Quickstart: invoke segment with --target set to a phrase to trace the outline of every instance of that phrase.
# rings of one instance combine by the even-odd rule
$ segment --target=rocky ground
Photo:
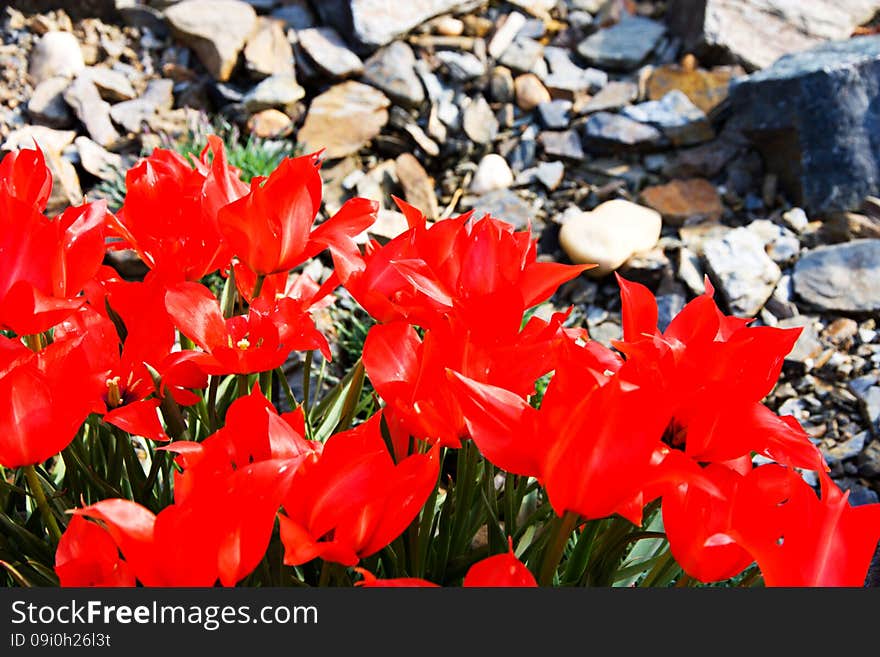
[[[562,288],[553,306],[574,305],[574,321],[585,323],[595,338],[607,342],[621,333],[616,272],[649,285],[659,297],[662,324],[703,289],[708,274],[726,311],[756,318],[755,324],[805,328],[768,403],[780,413],[795,415],[827,456],[835,477],[856,503],[877,502],[880,491],[880,94],[880,41],[875,25],[880,3],[867,0],[723,0],[541,0],[500,2],[411,0],[394,7],[372,0],[21,1],[6,9],[2,19],[0,122],[2,151],[40,142],[57,177],[50,212],[98,194],[100,180],[111,181],[142,154],[187,133],[200,116],[218,117],[271,144],[293,141],[306,151],[325,148],[325,216],[353,195],[380,199],[384,209],[372,235],[388,239],[406,225],[389,197],[396,193],[437,219],[474,208],[535,232],[541,259],[599,263],[599,268]]]

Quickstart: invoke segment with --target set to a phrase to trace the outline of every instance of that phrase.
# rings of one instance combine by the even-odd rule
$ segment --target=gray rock
[[[123,161],[120,155],[108,151],[92,140],[84,136],[80,136],[73,140],[79,155],[80,165],[89,173],[102,180],[113,181],[115,177],[123,168]]]
[[[595,93],[604,87],[608,82],[608,75],[603,71],[593,68],[583,68],[572,60],[570,52],[563,48],[554,46],[544,48],[544,58],[549,68],[549,74],[544,76],[542,80],[547,88],[559,92],[568,92],[573,94],[579,92]]]
[[[584,135],[584,143],[587,148],[599,151],[647,150],[665,144],[665,138],[657,128],[637,122],[622,115],[602,111],[591,114],[586,120],[583,127]]]
[[[3,6],[9,6],[29,14],[45,13],[51,11],[61,9],[73,20],[78,20],[86,18],[98,18],[106,22],[111,23],[119,19],[118,6],[123,3],[118,0],[6,0]]]
[[[35,142],[42,150],[59,153],[75,140],[76,134],[75,130],[56,130],[48,127],[37,125],[25,125],[10,132],[0,147],[4,151],[11,151],[23,148],[33,148]]]
[[[656,298],[658,309],[658,328],[661,332],[666,330],[674,317],[685,307],[687,299],[683,295],[674,293],[657,295]]]
[[[868,432],[863,431],[835,445],[834,447],[821,449],[829,465],[833,465],[848,459],[853,459],[857,457],[864,448],[868,437]]]
[[[791,198],[811,215],[858,208],[865,196],[880,192],[880,112],[875,110],[880,100],[880,36],[864,36],[841,42],[829,42],[807,51],[782,57],[771,67],[731,84],[730,105],[740,128],[753,138],[754,144],[762,153],[769,170],[775,173]]]
[[[253,113],[267,108],[291,108],[294,104],[305,96],[305,91],[298,83],[294,76],[284,75],[275,75],[266,78],[250,90],[243,98],[243,103],[247,110]]]
[[[103,147],[112,147],[120,140],[120,136],[113,125],[110,115],[110,105],[102,99],[95,84],[86,76],[78,76],[68,87],[64,93],[64,99],[74,111],[77,117],[85,126],[90,137]]]
[[[602,111],[615,110],[628,105],[638,96],[638,87],[635,83],[627,81],[612,81],[605,86],[594,96],[590,100],[582,109],[585,114]]]
[[[803,254],[795,266],[793,276],[795,293],[811,306],[824,310],[858,313],[880,313],[880,239],[864,239],[845,243],[818,247]]]
[[[493,101],[501,103],[509,103],[513,101],[515,93],[514,80],[511,71],[507,68],[502,66],[498,66],[493,69],[489,85],[489,93]]]
[[[247,39],[252,33],[256,25],[257,17],[255,10],[248,4],[239,0],[184,0],[173,5],[165,10],[165,16],[175,37],[194,50],[199,59],[215,80],[224,81],[229,79]]]
[[[526,25],[526,17],[519,12],[514,11],[507,15],[505,20],[501,26],[495,31],[487,47],[488,56],[498,59],[504,52],[512,43],[517,34]]]
[[[880,502],[880,495],[874,490],[863,485],[856,480],[848,478],[844,478],[836,481],[842,490],[849,492],[848,504],[853,507],[869,504],[875,504]]]
[[[513,175],[507,161],[500,155],[496,153],[489,153],[481,159],[470,184],[470,191],[475,194],[480,195],[493,191],[510,187],[513,182]]]
[[[880,478],[880,440],[875,439],[869,443],[862,453],[858,456],[857,461],[859,468],[859,474],[866,477],[873,478]]]
[[[746,227],[757,234],[764,244],[766,251],[773,261],[781,266],[789,264],[798,256],[800,249],[800,242],[796,235],[784,227],[767,220],[755,220]]]
[[[521,172],[534,166],[537,154],[537,141],[533,138],[521,138],[507,155],[506,157],[513,171],[517,172]]]
[[[730,231],[722,238],[709,240],[703,245],[703,253],[710,276],[716,281],[731,313],[742,316],[755,317],[771,295],[782,274],[780,268],[769,258],[759,237],[746,228],[738,228]]]
[[[530,206],[523,201],[516,193],[510,190],[504,189],[490,192],[475,198],[467,205],[474,210],[474,217],[481,218],[485,213],[512,224],[518,230],[528,227],[529,223],[534,221],[534,214]]]
[[[564,164],[558,160],[551,162],[541,162],[536,169],[535,173],[536,179],[550,191],[554,191],[561,183],[564,177],[565,169]]]
[[[248,39],[243,51],[245,66],[248,72],[254,77],[259,79],[273,75],[291,75],[295,74],[292,46],[285,33],[284,27],[285,23],[279,19],[270,19],[260,15],[254,32]]]
[[[854,28],[870,20],[878,10],[875,0],[810,0],[806,2],[793,2],[789,0],[671,0],[665,15],[670,31],[682,38],[685,50],[696,54],[702,62],[704,58],[741,63],[751,70],[767,67],[784,54],[805,50],[829,39],[846,39],[853,33]]]
[[[880,388],[877,375],[867,375],[850,380],[849,388],[858,400],[863,417],[868,423],[875,434],[880,434]]]
[[[74,119],[68,104],[64,101],[63,94],[71,81],[64,77],[53,77],[44,80],[36,86],[27,105],[28,113],[34,121],[55,128],[62,128],[69,127]]]
[[[710,140],[715,134],[704,112],[694,105],[682,91],[676,89],[665,94],[661,100],[644,102],[639,104],[623,107],[621,114],[639,122],[653,125],[660,129],[675,146],[692,145]]]
[[[114,104],[110,109],[110,116],[115,123],[125,128],[128,132],[137,133],[141,131],[144,123],[148,123],[159,109],[170,109],[173,103],[173,81],[169,79],[159,78],[150,81],[141,97],[136,99]]]
[[[786,319],[781,319],[776,326],[783,328],[794,328],[799,327],[803,329],[790,353],[785,355],[784,365],[787,370],[799,376],[806,374],[815,366],[816,359],[823,353],[824,346],[819,339],[819,333],[816,326],[816,318],[812,316],[801,315]]]
[[[334,29],[327,27],[317,27],[302,30],[298,32],[299,44],[321,71],[335,78],[345,78],[359,75],[363,70],[363,63],[359,57],[347,47],[341,36]]]
[[[484,63],[472,53],[445,50],[436,52],[437,59],[443,63],[447,68],[451,76],[456,79],[462,81],[467,81],[481,76],[486,73],[486,68]]]
[[[377,52],[366,60],[362,80],[380,89],[394,101],[407,107],[417,107],[425,101],[425,92],[421,81],[415,70],[416,59],[411,47],[405,41],[395,41]]]
[[[43,35],[36,43],[31,51],[28,72],[37,84],[52,77],[62,77],[71,78],[78,74],[85,66],[82,51],[79,43],[75,36],[69,32],[51,31]]]
[[[462,10],[475,3],[458,0],[407,0],[406,2],[392,3],[385,0],[322,0],[313,5],[325,23],[335,27],[339,32],[350,36],[357,47],[364,51],[369,51],[386,44],[432,17],[445,13]]]
[[[279,20],[283,21],[286,27],[296,30],[306,29],[317,25],[317,20],[308,3],[308,0],[286,0],[286,4],[272,11],[271,16]]]
[[[80,73],[80,77],[86,77],[94,83],[103,99],[109,102],[117,102],[130,100],[136,97],[137,93],[131,84],[126,74],[112,69],[92,66],[85,69]]]
[[[539,104],[537,108],[541,122],[545,128],[552,130],[560,130],[568,127],[570,120],[570,113],[572,106],[572,102],[565,100],[554,100],[552,101]]]
[[[504,51],[498,59],[498,62],[516,72],[524,73],[527,72],[532,72],[537,63],[542,59],[544,48],[542,44],[534,40],[521,37],[517,37]]]
[[[565,131],[545,131],[540,134],[538,140],[544,151],[545,155],[552,157],[559,157],[574,160],[583,160],[585,157],[581,138],[576,130],[567,130]]]
[[[614,70],[629,71],[639,66],[656,46],[667,30],[664,25],[646,18],[635,16],[626,16],[613,26],[599,30],[582,41],[577,48],[578,53],[593,65]]]
[[[483,96],[478,96],[465,107],[463,115],[462,126],[465,134],[473,141],[479,144],[490,144],[497,135],[499,126],[496,116]]]

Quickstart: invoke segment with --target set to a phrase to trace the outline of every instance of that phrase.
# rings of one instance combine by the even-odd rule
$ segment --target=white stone
[[[57,76],[72,78],[80,71],[86,67],[79,42],[74,35],[68,32],[52,31],[43,35],[33,48],[30,59],[28,74],[38,83],[49,78]]]
[[[620,199],[614,199],[601,204],[593,210],[567,220],[560,229],[559,240],[561,246],[573,263],[580,264],[592,263],[598,266],[585,272],[590,276],[601,277],[614,271],[636,253],[652,249],[659,240],[662,224],[661,215],[655,210]]]
[[[506,160],[499,154],[491,153],[484,156],[479,163],[477,170],[470,184],[470,191],[476,194],[483,194],[491,191],[508,188],[513,184],[514,178],[511,170]]]

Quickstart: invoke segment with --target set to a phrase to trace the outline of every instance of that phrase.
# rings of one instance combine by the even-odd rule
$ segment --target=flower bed
[[[773,387],[800,330],[748,326],[750,320],[723,315],[714,302],[711,283],[660,333],[655,300],[647,288],[620,278],[624,331],[610,350],[567,323],[568,312],[542,319],[530,311],[589,267],[539,262],[532,237],[497,218],[462,215],[429,225],[421,211],[398,200],[410,228],[384,245],[354,241],[376,219],[377,203],[359,197],[316,226],[322,191],[319,154],[285,159],[270,176],[243,183],[214,137],[204,151],[191,161],[161,148],[127,172],[124,204],[114,216],[103,202],[88,203],[50,219],[42,215],[53,183],[39,150],[13,152],[0,163],[0,516],[0,559],[10,583],[73,586],[278,586],[299,585],[420,586],[684,586],[708,583],[779,586],[861,586],[880,535],[880,504],[851,507],[816,448],[792,416],[778,417],[760,402]],[[311,313],[329,304],[340,285],[378,322],[368,332],[360,359],[333,389],[309,404],[311,353],[332,354]],[[102,263],[106,249],[133,248],[151,270],[143,281],[127,281]],[[281,368],[294,352],[306,353],[305,395],[296,399]],[[332,258],[335,273],[324,281],[311,280],[300,267],[319,255]],[[198,281],[219,271],[225,279],[219,296]],[[280,414],[270,401],[279,389],[294,411]],[[818,494],[803,478],[813,472],[821,484]]]

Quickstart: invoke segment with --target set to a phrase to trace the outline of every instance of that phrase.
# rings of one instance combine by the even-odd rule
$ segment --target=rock
[[[115,104],[110,109],[110,115],[113,121],[125,128],[128,132],[137,133],[141,131],[144,123],[149,123],[150,119],[161,109],[166,110],[171,108],[173,104],[173,83],[171,79],[158,78],[150,81],[141,97],[136,99]]]
[[[627,81],[612,81],[605,86],[583,107],[582,112],[586,114],[602,111],[611,110],[615,110],[628,105],[638,96],[638,86],[634,83]]]
[[[618,151],[645,150],[654,148],[664,143],[664,135],[654,127],[640,123],[621,115],[601,111],[590,115],[584,123],[584,143],[587,148],[599,151]]]
[[[480,195],[491,191],[508,188],[513,184],[514,178],[508,163],[502,156],[495,153],[491,153],[484,156],[480,161],[469,188],[471,192]]]
[[[395,161],[397,175],[404,192],[405,200],[423,212],[428,219],[434,221],[438,219],[440,212],[433,179],[428,174],[422,165],[412,154],[402,153]]]
[[[590,276],[597,277],[607,275],[619,267],[636,253],[653,249],[659,239],[662,222],[660,214],[653,210],[621,199],[614,199],[601,204],[591,211],[572,218],[565,222],[560,229],[559,240],[561,247],[572,262],[578,264],[594,263],[598,266],[585,272]]]
[[[514,191],[504,189],[492,191],[477,197],[467,204],[474,210],[474,217],[478,219],[487,214],[511,224],[518,230],[526,229],[533,220],[533,210]]]
[[[698,255],[686,247],[682,247],[678,252],[677,269],[677,276],[687,287],[694,296],[705,294],[704,273]]]
[[[459,36],[463,34],[465,29],[464,22],[461,20],[448,15],[444,16],[440,16],[432,20],[431,24],[437,33],[446,36]]]
[[[72,143],[77,135],[75,130],[57,130],[43,126],[33,125],[26,125],[10,132],[7,136],[0,149],[7,152],[24,148],[33,148],[35,142],[42,150],[59,153],[66,147]]]
[[[255,31],[249,37],[243,50],[245,65],[246,69],[253,77],[262,78],[274,75],[295,75],[292,45],[288,40],[284,30],[285,22],[277,18],[272,19],[261,16],[257,20]]]
[[[167,8],[164,13],[174,36],[187,46],[193,49],[201,62],[214,79],[224,81],[229,79],[247,39],[252,33],[257,23],[257,15],[253,8],[248,4],[239,0],[185,0]]]
[[[44,80],[37,85],[33,92],[27,106],[28,113],[32,119],[42,124],[55,128],[69,127],[74,119],[68,104],[64,101],[63,94],[71,80],[64,77],[52,77]]]
[[[515,97],[514,79],[509,69],[502,66],[497,66],[493,69],[489,84],[489,92],[490,96],[495,102],[504,103],[509,103],[513,101]]]
[[[784,358],[784,367],[795,374],[801,376],[809,372],[814,368],[816,360],[822,354],[824,347],[820,341],[816,325],[816,317],[800,315],[787,319],[781,319],[778,323],[778,328],[801,328],[802,330],[793,348]]]
[[[364,51],[373,50],[388,43],[429,19],[440,14],[453,13],[473,3],[456,0],[409,0],[403,3],[391,3],[386,0],[322,0],[315,4],[315,8],[325,23],[335,27],[339,32],[350,36],[359,48]]]
[[[553,191],[558,188],[564,178],[565,168],[563,163],[559,161],[541,162],[538,166],[535,173],[536,178],[546,187],[548,191]]]
[[[36,84],[53,77],[61,77],[72,78],[85,68],[85,64],[80,44],[74,35],[69,32],[51,31],[43,35],[37,42],[32,49],[29,62],[28,73]]]
[[[851,212],[834,212],[825,216],[821,229],[822,238],[829,243],[833,243],[865,238],[880,238],[880,219]]]
[[[672,90],[660,100],[653,100],[623,108],[621,113],[633,120],[652,125],[660,129],[675,146],[693,145],[713,139],[715,134],[704,112],[694,105],[684,93],[678,90]]]
[[[859,467],[859,475],[872,478],[880,478],[880,440],[875,439],[869,443],[857,459],[857,463]]]
[[[531,72],[542,60],[544,48],[542,44],[532,39],[521,37],[517,37],[503,53],[498,59],[498,62],[514,71],[522,73]]]
[[[851,313],[880,313],[880,239],[863,239],[841,244],[821,246],[804,253],[795,265],[793,276],[795,293],[805,302],[818,309]]]
[[[317,20],[309,5],[308,0],[285,0],[285,5],[273,10],[271,14],[272,18],[280,20],[284,23],[286,27],[295,30],[299,30],[317,26]]]
[[[63,95],[64,99],[71,107],[80,121],[84,124],[90,137],[103,147],[110,147],[114,145],[120,140],[120,136],[113,125],[110,115],[110,105],[101,98],[97,88],[88,76],[79,76],[68,86]]]
[[[723,210],[720,197],[714,185],[701,177],[682,180],[674,180],[667,184],[648,187],[641,192],[641,202],[659,211],[668,225],[680,226],[689,221],[693,223],[700,221],[718,221],[721,217]]]
[[[755,220],[746,227],[757,234],[765,246],[765,250],[772,260],[781,266],[788,265],[796,259],[800,250],[800,242],[796,235],[784,227],[767,220]]]
[[[797,234],[801,234],[806,230],[809,223],[809,220],[806,214],[802,208],[795,207],[781,215],[783,222],[792,230]]]
[[[315,151],[324,147],[326,157],[330,159],[345,156],[356,152],[379,134],[389,117],[387,109],[391,101],[376,88],[354,81],[348,81],[334,86],[312,100],[304,123],[297,136],[299,142],[305,144],[308,151]]]
[[[750,135],[763,155],[768,169],[779,176],[780,181],[793,200],[811,214],[858,208],[864,196],[880,192],[880,151],[877,147],[876,135],[880,133],[880,113],[873,111],[880,99],[880,36],[864,36],[841,42],[829,42],[807,51],[783,57],[771,67],[736,82],[731,87],[730,102],[732,110],[743,131]]]
[[[560,157],[573,160],[583,160],[585,157],[581,139],[576,130],[567,130],[565,131],[545,131],[540,134],[538,140],[544,151],[545,155],[552,157]]]
[[[46,214],[51,216],[59,213],[68,207],[78,205],[83,202],[83,195],[80,182],[75,168],[71,162],[56,152],[50,151],[44,152],[47,165],[52,175],[53,183],[50,197],[47,203]]]
[[[666,30],[663,24],[639,16],[626,16],[613,26],[595,32],[580,43],[577,48],[578,53],[590,63],[600,67],[614,70],[631,71],[640,65],[659,42]]]
[[[866,443],[868,436],[868,432],[863,431],[836,445],[829,449],[822,449],[823,455],[830,466],[848,459],[854,459],[861,453]]]
[[[544,48],[544,57],[549,67],[550,72],[542,80],[547,88],[558,94],[567,94],[573,97],[576,93],[593,93],[598,91],[608,84],[608,75],[603,71],[593,68],[583,68],[573,61],[570,52],[564,48],[553,46]]]
[[[103,99],[110,102],[118,102],[134,99],[137,95],[126,74],[119,71],[102,67],[91,66],[84,69],[77,77],[85,77],[92,81]]]
[[[108,151],[99,144],[84,136],[79,136],[74,140],[79,156],[81,166],[89,173],[102,180],[111,181],[123,170],[123,161],[120,155]]]
[[[248,131],[257,137],[265,139],[276,139],[286,137],[292,133],[294,125],[292,120],[287,114],[276,109],[270,108],[258,112],[249,117],[247,124]]]
[[[846,39],[853,33],[854,28],[870,20],[878,10],[874,0],[811,0],[807,2],[792,2],[788,0],[671,0],[666,12],[666,20],[670,31],[681,38],[685,51],[720,60],[740,62],[750,70],[764,68],[785,54],[805,50],[829,39]]]
[[[551,98],[549,93],[536,75],[529,73],[517,76],[514,80],[514,84],[517,106],[524,111],[531,111],[541,104],[550,102]]]
[[[565,100],[555,100],[539,104],[537,108],[539,116],[544,127],[551,130],[559,130],[568,127],[570,120],[570,114],[572,107],[572,102]]]
[[[514,11],[507,15],[505,20],[495,32],[488,44],[487,51],[490,57],[498,59],[513,42],[514,38],[526,23],[526,16],[516,11]]]
[[[411,47],[405,42],[396,40],[367,59],[364,65],[363,81],[380,89],[395,102],[407,107],[418,107],[425,101],[425,93],[422,83],[415,71],[416,59]]]
[[[278,108],[292,111],[295,104],[305,96],[305,91],[299,84],[294,76],[286,75],[274,75],[266,78],[254,87],[243,97],[242,102],[245,108],[250,112],[255,112],[271,108]]]
[[[763,243],[755,233],[745,228],[736,228],[728,232],[722,238],[708,240],[703,246],[703,253],[709,274],[717,285],[732,314],[750,317],[756,316],[771,295],[782,274],[780,269],[765,252]]]
[[[699,69],[677,64],[670,64],[656,68],[651,72],[647,85],[648,98],[652,100],[659,100],[672,90],[680,90],[701,110],[707,114],[727,98],[729,85],[732,79],[745,73],[738,67],[725,66],[707,70]]]
[[[371,237],[377,238],[379,242],[383,244],[397,237],[408,230],[409,228],[405,215],[397,211],[380,208],[377,214],[376,221],[366,230]]]
[[[30,14],[44,14],[51,11],[61,9],[69,19],[78,20],[88,18],[98,18],[109,23],[119,19],[117,5],[123,4],[118,0],[7,0],[3,6],[10,6]]]
[[[306,53],[322,72],[336,78],[345,78],[359,75],[363,70],[363,63],[359,57],[347,47],[339,34],[334,29],[327,27],[317,27],[298,31],[299,44]]]
[[[493,111],[483,96],[478,96],[465,107],[462,122],[464,132],[471,140],[479,144],[490,144],[495,138],[498,131],[498,122]]]
[[[460,81],[464,82],[481,76],[486,73],[486,68],[484,63],[472,53],[447,50],[443,50],[436,53],[436,58],[446,66],[451,76]]]

